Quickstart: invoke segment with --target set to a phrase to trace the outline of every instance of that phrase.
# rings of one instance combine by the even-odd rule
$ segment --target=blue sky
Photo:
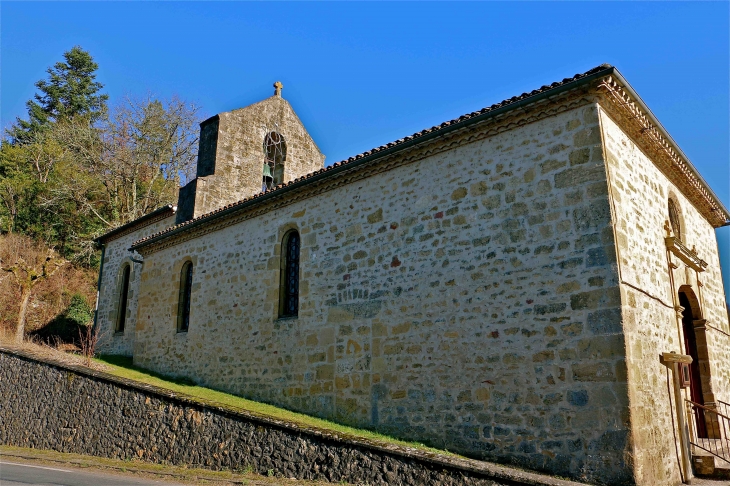
[[[730,47],[729,2],[623,2],[405,3],[81,2],[4,2],[0,3],[0,124],[4,127],[25,113],[24,103],[36,92],[33,85],[74,44],[89,50],[99,65],[98,80],[104,83],[113,103],[126,94],[142,95],[148,92],[165,97],[175,94],[200,104],[206,116],[240,107],[272,95],[272,82],[281,80],[287,97],[331,164],[371,148],[606,62],[617,66],[699,170],[726,206],[730,206]],[[730,227],[718,231],[726,289],[730,289]]]

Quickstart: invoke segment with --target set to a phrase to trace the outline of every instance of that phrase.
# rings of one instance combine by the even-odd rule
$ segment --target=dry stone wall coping
[[[534,486],[578,486],[582,484],[487,462],[425,451],[399,445],[337,433],[314,427],[307,427],[218,403],[174,392],[169,390],[84,367],[61,362],[45,356],[38,356],[25,350],[0,345],[0,383],[5,382],[3,388],[13,386],[8,378],[10,374],[21,371],[19,366],[13,366],[7,358],[24,361],[36,365],[74,373],[95,381],[137,392],[186,408],[202,409],[225,418],[243,422],[249,422],[285,433],[293,434],[308,441],[325,444],[328,448],[340,448],[344,451],[355,449],[364,452],[370,456],[380,456],[386,463],[398,463],[397,468],[424,469],[426,473],[436,471],[445,476],[445,484],[529,485]],[[5,413],[19,413],[16,406],[0,407],[0,424],[10,419]],[[26,408],[29,414],[38,409],[35,404],[27,404]],[[6,436],[1,441],[11,446],[16,440]],[[395,484],[415,484],[405,478],[400,478]],[[42,394],[34,394],[40,401]],[[346,467],[347,461],[339,461]],[[144,428],[147,424],[139,423]]]

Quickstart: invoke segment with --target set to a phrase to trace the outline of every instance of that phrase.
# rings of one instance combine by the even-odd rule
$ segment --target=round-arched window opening
[[[299,301],[299,284],[300,262],[300,238],[299,234],[296,230],[292,230],[286,233],[282,241],[282,263],[280,275],[280,290],[279,317],[294,317],[298,315]]]
[[[263,175],[262,188],[264,192],[272,189],[276,186],[284,182],[284,169],[287,152],[287,146],[284,137],[276,131],[271,131],[264,136],[263,147],[265,158],[263,168]]]
[[[682,241],[682,230],[680,222],[679,213],[677,205],[674,200],[670,198],[668,201],[668,207],[669,219],[672,231],[675,237]]]
[[[123,268],[121,275],[120,290],[117,317],[117,321],[115,325],[115,333],[123,333],[125,329],[126,316],[128,307],[128,299],[131,270],[131,266],[127,263]]]
[[[178,303],[177,328],[177,332],[185,332],[189,331],[192,287],[193,271],[193,265],[192,261],[186,261],[183,265],[181,270]]]

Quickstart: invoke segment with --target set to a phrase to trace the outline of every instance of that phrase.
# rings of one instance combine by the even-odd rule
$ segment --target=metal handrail
[[[685,401],[691,404],[696,407],[710,412],[724,418],[726,420],[730,421],[730,416],[727,415],[719,412],[716,410],[708,407],[704,405],[699,404],[690,400],[685,399]],[[721,403],[725,403],[723,402],[718,402]]]
[[[716,401],[718,402],[719,407],[717,407],[722,409],[722,413],[727,416],[730,416],[730,404],[721,400]]]
[[[711,408],[685,399],[688,420],[687,420],[690,444],[696,448],[704,450],[712,455],[730,463],[730,417]]]

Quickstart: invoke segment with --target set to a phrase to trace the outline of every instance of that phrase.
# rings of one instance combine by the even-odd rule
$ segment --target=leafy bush
[[[85,326],[90,325],[93,318],[93,312],[89,304],[84,296],[78,293],[76,293],[71,296],[71,301],[64,313],[64,317],[78,326]]]

